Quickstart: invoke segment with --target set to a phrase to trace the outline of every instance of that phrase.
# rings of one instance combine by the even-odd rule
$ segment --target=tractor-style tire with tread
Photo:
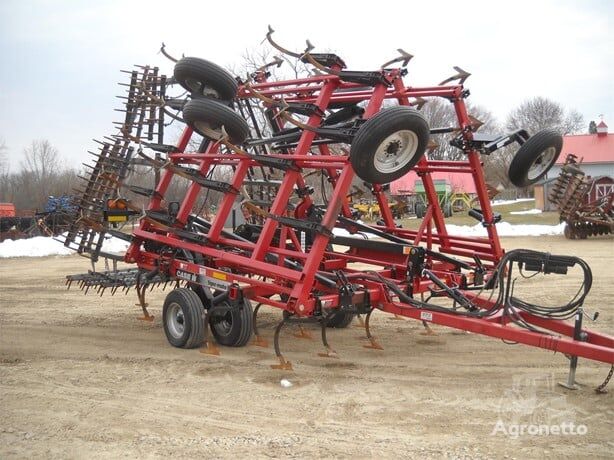
[[[355,316],[355,313],[343,312],[337,312],[331,316],[326,325],[327,327],[340,329],[345,328],[351,324]],[[291,315],[288,311],[284,310],[282,314],[284,319],[288,319]]]
[[[352,142],[350,152],[350,160],[354,170],[359,177],[367,182],[375,184],[387,184],[405,175],[422,157],[428,144],[430,133],[428,123],[422,114],[409,106],[398,106],[383,109],[360,126]]]
[[[192,93],[209,97],[225,101],[232,101],[236,96],[238,85],[237,81],[230,73],[220,66],[204,59],[193,57],[184,57],[177,62],[174,68],[174,78],[183,88]]]
[[[163,323],[164,329],[167,339],[171,345],[180,348],[195,348],[202,345],[204,338],[204,307],[199,297],[193,290],[186,288],[177,288],[170,292],[166,297],[163,308]]]
[[[223,126],[229,137],[230,142],[237,145],[243,143],[248,136],[250,132],[248,124],[240,115],[221,103],[210,99],[202,98],[189,100],[183,108],[183,117],[188,124],[196,131],[203,136],[217,141],[221,136],[221,127]],[[213,137],[207,130],[213,130],[217,138]]]
[[[241,308],[230,310],[223,317],[212,315],[209,320],[212,333],[218,343],[221,345],[232,347],[240,347],[246,345],[251,337],[253,329],[253,310],[251,302],[245,298]]]
[[[555,129],[544,129],[529,138],[519,149],[512,160],[509,167],[508,176],[513,185],[520,187],[526,187],[539,181],[549,170],[554,164],[560,155],[563,143],[563,138]]]

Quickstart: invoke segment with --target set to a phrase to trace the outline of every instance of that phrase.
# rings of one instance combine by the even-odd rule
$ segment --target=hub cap
[[[206,137],[210,137],[213,139],[219,139],[222,137],[222,133],[221,129],[213,129],[210,123],[203,121],[197,121],[193,124],[200,132],[206,135]]]
[[[229,310],[223,317],[219,317],[214,323],[216,331],[222,336],[226,336],[230,334],[232,327],[232,315]]]
[[[185,85],[189,88],[191,92],[194,92],[218,99],[220,98],[219,93],[212,88],[207,86],[202,82],[198,80],[188,78],[185,81]]]
[[[180,305],[176,303],[172,303],[169,307],[167,311],[166,323],[169,333],[175,338],[179,339],[183,336],[185,324],[183,311]]]
[[[529,169],[528,174],[528,179],[533,180],[537,179],[540,175],[547,171],[551,164],[554,160],[556,153],[556,148],[552,146],[546,149],[540,153],[538,157],[534,160]]]
[[[409,163],[416,153],[418,146],[418,138],[414,131],[407,130],[400,130],[387,137],[378,147],[375,153],[374,160],[374,166],[377,171],[381,173],[394,173]]]

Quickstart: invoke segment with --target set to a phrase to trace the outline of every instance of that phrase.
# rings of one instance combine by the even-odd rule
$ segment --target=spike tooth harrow
[[[396,59],[386,64],[403,63],[403,67],[367,72],[346,71],[344,62],[335,55],[312,53],[310,46],[299,57],[324,73],[291,80],[269,80],[269,73],[262,69],[255,80],[237,85],[219,77],[224,71],[206,60],[199,63],[209,71],[191,76],[200,91],[223,93],[236,89],[235,111],[224,102],[194,93],[183,105],[186,125],[176,145],[154,159],[145,154],[140,129],[164,113],[165,76],[156,75],[152,89],[128,97],[126,118],[116,142],[123,141],[116,159],[109,158],[110,144],[105,143],[87,186],[99,188],[84,193],[84,207],[101,200],[109,187],[117,187],[125,182],[119,171],[107,182],[96,168],[128,165],[127,146],[135,143],[140,159],[154,165],[160,174],[124,260],[153,275],[153,281],[174,281],[191,287],[190,292],[181,287],[172,298],[192,299],[181,305],[183,316],[205,317],[217,342],[238,346],[245,344],[254,330],[258,345],[266,343],[255,324],[262,304],[282,309],[285,315],[274,331],[274,343],[280,369],[291,369],[279,346],[280,332],[285,324],[299,324],[302,338],[308,336],[302,325],[320,326],[326,357],[336,356],[326,338],[326,326],[346,327],[354,316],[366,315],[364,325],[369,348],[383,349],[370,331],[369,320],[374,309],[422,321],[428,331],[430,322],[614,364],[614,339],[581,328],[581,334],[563,319],[578,318],[584,296],[569,303],[562,312],[518,302],[511,294],[510,275],[515,266],[538,272],[566,273],[570,267],[586,265],[579,259],[527,251],[503,253],[479,156],[515,141],[523,145],[518,153],[533,159],[544,152],[531,151],[527,132],[491,139],[473,136],[480,124],[467,113],[465,102],[468,92],[462,85],[469,74],[457,67],[457,74],[434,87],[409,87],[402,81],[408,59]],[[476,186],[479,209],[475,210],[487,231],[487,238],[456,236],[448,233],[431,174],[440,171],[471,175]],[[431,160],[427,157],[428,135],[420,132],[426,121],[409,107],[434,97],[446,98],[453,104],[459,125],[445,130],[456,133],[455,145],[467,155],[463,161]],[[421,176],[428,201],[427,213],[417,231],[396,227],[383,185],[413,168]],[[366,225],[354,220],[348,201],[356,175],[388,179],[370,186],[381,211],[382,224]],[[142,279],[131,270],[105,274],[91,273],[67,278],[86,286],[130,288]],[[170,314],[170,294],[162,312],[167,336],[175,346],[194,346],[193,337],[173,336],[171,325],[180,319]],[[212,190],[222,194],[214,217],[209,221],[198,215],[197,201]],[[164,199],[175,176],[190,181],[183,199],[172,207]],[[308,179],[318,175],[327,181],[328,195],[318,204]],[[231,232],[226,227],[239,200],[247,222]],[[79,224],[93,232],[105,231],[97,209],[93,219],[82,218]],[[206,138],[196,153],[187,149],[196,132]],[[140,73],[132,73],[129,94],[138,93]],[[229,174],[225,184],[209,177],[224,168]],[[148,318],[143,289],[138,298]],[[161,109],[146,118],[144,107]],[[385,101],[397,101],[397,108],[383,108]],[[480,294],[498,291],[496,301]],[[435,302],[439,298],[454,302],[453,307]],[[345,229],[350,236],[338,236],[335,229]],[[378,239],[363,239],[357,235],[370,233]],[[258,304],[254,313],[245,298]],[[175,80],[185,82],[185,75],[175,75]],[[90,236],[86,252],[96,240]],[[247,131],[258,137],[247,140]],[[159,136],[156,146],[165,145]]]

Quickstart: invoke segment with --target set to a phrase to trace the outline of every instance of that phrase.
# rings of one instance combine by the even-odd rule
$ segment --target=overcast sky
[[[112,133],[111,122],[120,118],[113,109],[119,107],[117,82],[126,77],[118,72],[136,63],[157,65],[170,74],[173,65],[157,52],[163,40],[172,54],[199,56],[227,66],[237,62],[246,49],[259,46],[270,23],[276,31],[276,39],[289,48],[303,49],[306,37],[320,50],[334,50],[347,62],[349,70],[371,70],[392,57],[399,46],[414,55],[405,82],[412,85],[433,85],[450,75],[455,64],[473,73],[465,85],[471,90],[471,101],[491,110],[502,122],[510,110],[529,97],[544,96],[583,113],[586,123],[601,116],[614,129],[614,89],[612,70],[614,65],[613,0],[554,1],[397,1],[375,2],[295,1],[269,2],[153,0],[141,1],[50,1],[0,0],[0,137],[7,145],[12,170],[17,170],[23,149],[35,139],[48,139],[68,162],[77,165],[89,159],[85,151],[94,147],[91,139]]]

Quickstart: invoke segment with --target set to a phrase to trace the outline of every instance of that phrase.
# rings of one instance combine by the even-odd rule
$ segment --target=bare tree
[[[0,139],[0,174],[3,174],[7,172],[9,168],[8,167],[8,163],[7,152],[8,150],[5,141],[2,139]]]
[[[33,179],[42,183],[46,181],[51,177],[55,175],[62,169],[59,160],[59,151],[47,140],[37,140],[32,142],[30,146],[24,149],[24,159],[21,163],[22,170],[32,175]]]
[[[445,100],[440,98],[433,98],[426,103],[421,110],[422,114],[425,116],[431,128],[458,128],[458,120],[452,104]],[[436,134],[431,136],[432,140],[439,145],[429,153],[429,158],[433,160],[450,160],[454,161],[463,159],[464,153],[459,149],[450,145],[450,141],[458,134],[458,130],[451,133],[441,134]],[[488,110],[480,106],[475,106],[471,104],[467,104],[468,113],[483,123],[479,130],[480,132],[497,133],[500,131],[499,124],[493,114]]]
[[[47,140],[33,141],[29,147],[24,150],[24,158],[21,164],[21,170],[16,173],[9,173],[7,169],[0,174],[0,201],[13,202],[18,209],[26,210],[41,209],[50,195],[56,196],[70,194],[76,183],[76,171],[69,169],[63,169],[57,149]]]
[[[531,135],[543,129],[553,128],[564,134],[576,133],[583,130],[585,125],[583,117],[580,113],[573,109],[566,111],[562,105],[558,103],[543,97],[535,97],[535,98],[527,100],[511,111],[507,118],[506,125],[508,130],[527,129]]]

